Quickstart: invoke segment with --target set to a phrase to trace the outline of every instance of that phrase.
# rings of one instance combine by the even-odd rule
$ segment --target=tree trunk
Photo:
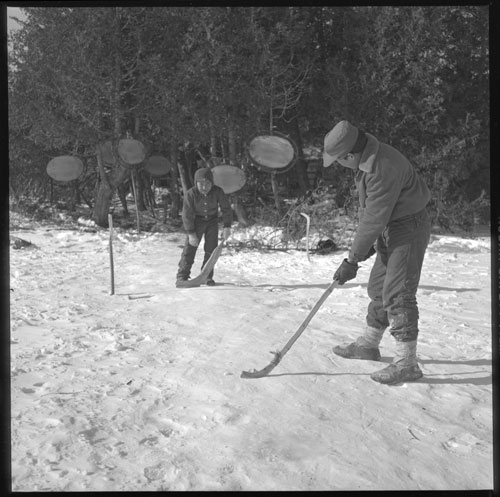
[[[178,161],[177,166],[178,166],[179,174],[182,186],[184,196],[185,196],[189,187],[187,183],[185,169],[181,162],[182,161]]]
[[[181,198],[179,190],[179,172],[178,163],[179,157],[177,144],[175,140],[172,140],[170,144],[170,158],[172,166],[172,177],[171,192],[172,204],[170,212],[170,219],[178,219],[180,214],[181,204]]]
[[[275,204],[276,208],[279,215],[281,218],[282,214],[281,203],[278,190],[278,186],[275,173],[271,173],[271,183]]]
[[[71,186],[72,186],[73,194],[71,198],[70,205],[70,211],[73,212],[76,210],[76,206],[80,204],[81,203],[80,194],[78,187],[78,180],[73,180]]]
[[[236,161],[236,141],[234,131],[234,126],[233,121],[231,118],[229,122],[228,137],[228,146],[229,164],[231,165],[235,165]]]
[[[103,165],[100,144],[97,148],[97,160],[99,169],[100,179],[99,187],[96,195],[96,199],[94,207],[93,217],[96,224],[101,227],[108,227],[108,215],[112,199],[118,185],[123,183],[128,178],[130,174],[129,168],[124,167],[115,162],[112,174],[111,181],[107,176]]]
[[[101,181],[95,200],[93,217],[96,224],[101,227],[108,228],[108,217],[109,209],[113,195],[113,191],[107,186],[105,182]]]
[[[237,216],[238,224],[243,227],[247,227],[250,224],[247,218],[246,212],[243,205],[242,205],[240,200],[236,195],[234,196],[233,197],[233,208],[236,215]]]
[[[122,79],[119,52],[117,51],[114,56],[113,65],[113,73],[111,93],[111,108],[113,113],[114,125],[114,136],[118,138],[121,134],[121,121],[122,111],[120,101],[120,84]],[[115,16],[113,29],[114,45],[115,47],[121,46],[120,42],[121,32],[119,12],[120,8],[115,6],[114,14]]]
[[[11,177],[9,175],[9,193],[17,203],[19,201],[19,197],[15,189],[14,189]]]
[[[231,114],[229,116],[228,141],[229,163],[234,166],[236,163],[236,139],[234,131],[235,126]],[[249,224],[246,213],[244,207],[239,200],[238,195],[233,195],[233,202],[234,210],[239,224],[245,227]]]
[[[209,119],[210,139],[210,158],[218,157],[217,156],[217,148],[216,146],[217,140],[215,128],[213,121],[210,117]]]
[[[194,185],[194,174],[197,168],[197,162],[198,154],[196,154],[194,148],[191,144],[184,148],[184,155],[185,161],[182,165],[182,169],[184,173],[184,179],[186,183],[186,187],[189,188]]]
[[[294,116],[288,126],[290,130],[290,135],[296,144],[298,156],[296,163],[293,169],[297,179],[301,196],[304,196],[310,188],[307,172],[307,166],[303,152],[303,142],[297,118]]]
[[[123,208],[124,214],[126,216],[130,215],[129,214],[126,198],[128,194],[131,187],[130,181],[128,182],[127,182],[117,186],[117,193]]]
[[[181,197],[178,191],[176,191],[171,194],[172,201],[170,213],[170,218],[175,220],[179,219],[182,206]]]
[[[144,179],[138,170],[133,168],[132,172],[133,178],[135,181],[137,199],[135,199],[138,211],[141,212],[147,210],[147,206],[145,204],[145,197],[146,193],[145,191],[146,187],[144,183]]]

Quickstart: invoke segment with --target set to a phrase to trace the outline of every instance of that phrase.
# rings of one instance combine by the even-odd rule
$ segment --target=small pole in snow
[[[304,217],[306,220],[306,252],[308,261],[310,262],[309,249],[309,238],[310,220],[310,216],[304,213],[300,213],[300,215]]]
[[[110,260],[111,282],[111,290],[110,294],[114,296],[114,271],[113,250],[112,243],[113,231],[113,227],[112,214],[108,214],[109,234],[109,248]]]

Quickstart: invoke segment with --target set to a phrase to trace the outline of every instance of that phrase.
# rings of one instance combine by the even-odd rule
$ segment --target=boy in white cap
[[[356,277],[359,262],[373,254],[373,246],[376,242],[376,259],[370,274],[368,285],[369,303],[364,334],[353,343],[334,347],[334,353],[346,358],[380,361],[379,346],[385,329],[389,327],[391,335],[396,339],[396,356],[388,367],[372,373],[371,378],[379,383],[390,384],[419,379],[423,374],[417,363],[418,311],[416,295],[425,253],[430,236],[430,220],[426,210],[430,197],[429,189],[408,160],[399,152],[389,145],[378,141],[374,136],[359,129],[347,121],[341,121],[325,136],[323,160],[324,168],[336,163],[356,171],[355,183],[359,194],[360,207],[358,227],[348,255],[336,271],[333,278],[341,285]]]
[[[204,253],[203,267],[218,244],[218,218],[219,206],[222,214],[223,228],[223,236],[226,241],[229,237],[231,232],[232,214],[230,203],[222,188],[214,185],[212,171],[205,167],[196,170],[194,177],[194,186],[187,191],[183,201],[182,217],[184,228],[187,234],[184,248],[182,253],[177,275],[177,281],[188,281],[200,240],[204,236]],[[214,286],[213,269],[209,275],[207,281],[208,286]]]

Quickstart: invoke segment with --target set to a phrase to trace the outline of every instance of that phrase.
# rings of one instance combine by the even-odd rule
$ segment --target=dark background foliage
[[[170,216],[176,219],[182,190],[190,186],[194,170],[201,164],[228,163],[244,169],[248,179],[245,189],[232,199],[241,224],[258,220],[281,223],[294,207],[329,201],[331,209],[355,210],[352,200],[352,175],[341,168],[322,169],[320,158],[324,134],[340,119],[346,119],[402,151],[426,179],[433,193],[431,209],[435,225],[466,228],[489,221],[489,46],[488,33],[489,11],[487,6],[377,7],[274,7],[23,7],[26,17],[9,38],[9,182],[11,198],[22,199],[85,200],[97,223],[103,226],[115,192],[131,178],[116,164],[106,183],[96,157],[96,145],[126,137],[138,139],[145,145],[149,155],[165,155],[173,164],[172,172],[162,182],[171,197]],[[299,148],[297,164],[286,173],[274,176],[255,169],[249,162],[245,147],[249,137],[262,130],[283,132],[292,138]],[[45,171],[49,159],[61,155],[77,155],[87,167],[74,189],[55,185]],[[147,200],[153,180],[138,166],[136,178],[140,197]]]

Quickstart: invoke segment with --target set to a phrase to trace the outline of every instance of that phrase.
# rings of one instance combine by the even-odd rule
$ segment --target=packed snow
[[[297,250],[267,251],[244,249],[234,241],[249,239],[249,230],[235,229],[216,266],[214,287],[175,289],[175,277],[184,239],[182,232],[153,233],[103,229],[84,226],[65,229],[25,221],[11,228],[10,234],[32,244],[10,249],[11,371],[11,453],[13,491],[53,491],[416,490],[470,490],[493,489],[491,275],[490,237],[432,236],[424,264],[418,297],[420,313],[419,363],[425,375],[420,381],[389,386],[371,381],[369,374],[391,362],[396,347],[389,333],[381,343],[382,363],[342,359],[332,353],[332,346],[354,340],[364,329],[367,303],[366,285],[373,260],[363,263],[356,279],[335,289],[276,368],[266,378],[241,379],[240,372],[264,368],[295,333],[328,286],[346,250],[324,255]],[[113,251],[115,292],[111,295],[110,244]],[[199,249],[192,275],[199,273],[202,254]]]

